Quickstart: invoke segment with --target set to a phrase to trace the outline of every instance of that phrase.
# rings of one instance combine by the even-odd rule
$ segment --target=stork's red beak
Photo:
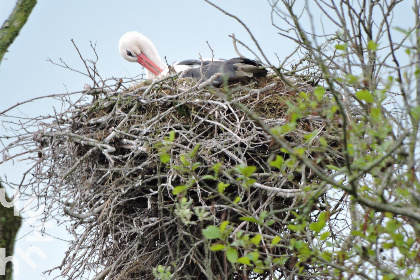
[[[155,75],[159,75],[163,70],[161,69],[154,63],[145,55],[142,53],[139,55],[137,55],[138,61],[139,65],[140,64]]]

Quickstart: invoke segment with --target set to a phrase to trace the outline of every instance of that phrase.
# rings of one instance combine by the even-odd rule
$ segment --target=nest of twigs
[[[287,85],[277,77],[265,77],[246,85],[236,84],[226,88],[201,87],[184,80],[168,79],[159,82],[140,84],[122,91],[99,94],[90,103],[69,108],[54,125],[48,125],[33,135],[38,144],[42,172],[35,176],[44,176],[49,182],[48,196],[61,203],[73,225],[72,230],[76,237],[63,262],[63,273],[71,280],[88,271],[99,274],[96,279],[106,275],[110,279],[155,279],[153,269],[160,265],[170,267],[185,279],[205,279],[206,271],[211,268],[214,279],[238,279],[239,271],[226,270],[230,265],[222,251],[211,252],[202,234],[202,228],[227,220],[236,227],[235,233],[240,230],[250,234],[261,231],[270,234],[254,224],[239,219],[246,214],[231,207],[236,198],[238,207],[258,213],[266,209],[276,210],[288,208],[299,203],[299,196],[303,191],[303,183],[318,179],[300,161],[284,166],[282,175],[270,164],[279,154],[286,162],[290,157],[272,138],[266,129],[286,124],[292,117],[288,107],[298,104],[299,92],[305,92],[312,99],[313,87],[300,79],[288,80],[293,86]],[[280,136],[293,148],[312,147],[305,153],[321,167],[330,164],[340,166],[342,159],[339,136],[330,127],[338,127],[339,123],[330,118],[328,122],[319,114],[321,106],[332,106],[326,94],[324,103],[311,109],[307,115],[299,118],[297,128]],[[255,166],[256,170],[251,177],[257,181],[245,188],[237,167]],[[285,222],[293,217],[289,212],[279,211],[276,218]],[[287,229],[281,222],[271,226],[279,233]],[[229,184],[221,194],[218,188],[218,182]],[[322,146],[319,141],[320,136],[327,140],[328,147]],[[292,252],[276,250],[273,254],[287,255]],[[318,130],[317,134],[308,140],[305,136]],[[197,209],[208,214],[199,219]],[[239,105],[245,105],[250,111],[246,113]],[[185,198],[184,205],[179,206],[181,198]],[[259,116],[258,122],[250,112]],[[92,89],[89,93],[99,93]]]

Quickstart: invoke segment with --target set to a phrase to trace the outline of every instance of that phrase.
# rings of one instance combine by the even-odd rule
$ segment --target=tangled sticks
[[[341,165],[342,155],[339,146],[339,137],[333,116],[328,120],[318,112],[331,105],[328,98],[306,111],[310,113],[296,117],[290,109],[302,98],[313,99],[313,88],[303,81],[294,81],[295,88],[288,87],[277,77],[267,77],[257,82],[251,88],[239,85],[228,88],[208,88],[197,85],[186,86],[187,81],[170,77],[148,85],[144,83],[123,92],[109,93],[84,105],[72,106],[58,116],[56,123],[46,125],[33,135],[39,151],[39,166],[33,180],[45,183],[44,191],[51,202],[60,205],[73,225],[70,231],[76,237],[62,263],[63,274],[73,280],[86,272],[96,273],[96,280],[106,276],[110,279],[154,279],[153,270],[159,265],[172,267],[172,273],[194,278],[212,274],[216,279],[235,278],[240,271],[226,269],[232,264],[227,262],[224,253],[210,251],[207,239],[203,238],[202,230],[209,225],[216,225],[228,220],[232,226],[231,239],[240,231],[250,234],[261,232],[269,239],[286,230],[287,221],[291,219],[290,210],[300,202],[306,183],[318,180],[317,176],[301,162],[290,155],[272,139],[267,128],[277,132],[294,150],[305,149],[306,156],[322,167],[329,164]],[[268,229],[242,219],[245,215],[258,216],[265,210],[275,211],[275,223]],[[286,255],[291,253],[286,247],[270,252],[274,255]],[[250,165],[255,167],[249,178],[244,175]],[[282,130],[293,120],[297,125],[293,128]],[[282,165],[271,164],[283,159]]]

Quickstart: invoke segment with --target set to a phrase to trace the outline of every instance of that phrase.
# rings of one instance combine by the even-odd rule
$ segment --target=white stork
[[[240,80],[244,78],[258,77],[265,76],[268,72],[257,62],[247,58],[233,58],[228,60],[221,60],[215,59],[211,60],[202,60],[190,59],[175,63],[172,67],[176,72],[184,72],[181,77],[191,77],[197,79],[201,79],[203,73],[204,79],[208,79],[214,74],[218,73],[222,74],[212,84],[218,85],[222,84],[224,77],[231,81]],[[135,31],[125,33],[119,41],[119,51],[122,57],[128,61],[133,62],[137,62],[147,69],[147,79],[153,79],[160,78],[166,76],[169,71],[168,66],[163,62],[154,45],[145,35]]]

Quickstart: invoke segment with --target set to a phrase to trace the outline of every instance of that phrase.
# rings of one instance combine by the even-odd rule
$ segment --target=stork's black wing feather
[[[238,57],[223,61],[206,61],[202,65],[200,60],[195,60],[191,59],[180,62],[178,65],[196,65],[200,66],[203,65],[203,67],[197,67],[188,69],[184,72],[183,77],[190,77],[196,79],[201,79],[203,73],[205,81],[217,73],[221,73],[221,76],[214,80],[213,85],[221,85],[224,79],[231,81],[243,79],[245,78],[266,76],[267,70],[263,68],[261,64],[254,60],[246,58],[242,58]]]

